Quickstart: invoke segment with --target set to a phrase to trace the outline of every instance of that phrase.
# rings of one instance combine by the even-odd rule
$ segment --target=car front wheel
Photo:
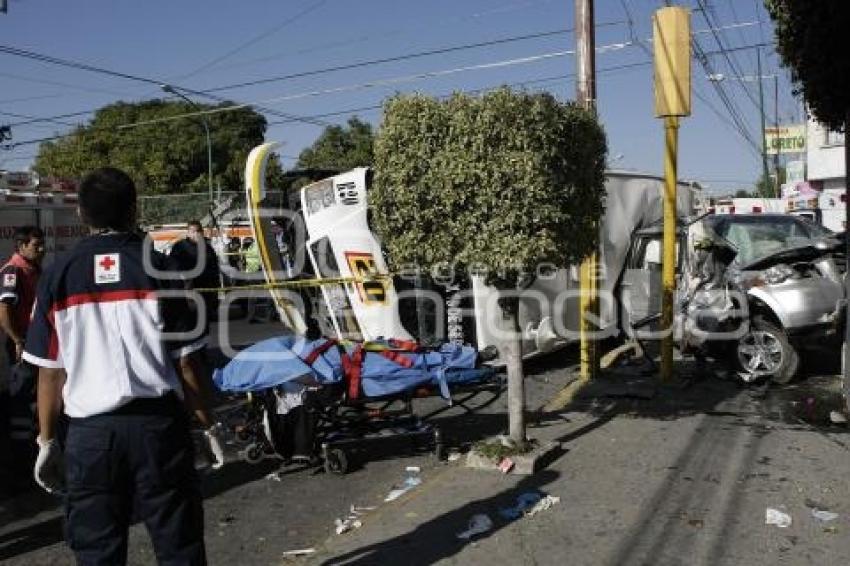
[[[737,347],[737,358],[741,370],[755,377],[769,377],[777,383],[788,383],[795,375],[799,366],[799,356],[789,341],[787,336],[783,329],[772,322],[761,316],[756,316],[751,320],[750,329],[739,341]]]

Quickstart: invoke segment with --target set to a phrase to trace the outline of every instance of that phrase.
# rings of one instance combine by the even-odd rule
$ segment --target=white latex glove
[[[60,447],[56,439],[45,440],[38,436],[37,441],[39,449],[34,469],[34,478],[38,485],[51,494],[60,494],[64,491],[65,485],[65,481],[64,458]]]
[[[212,464],[212,469],[219,469],[225,464],[224,443],[222,436],[223,434],[223,426],[221,423],[217,423],[203,432],[207,442],[211,453],[215,460]]]

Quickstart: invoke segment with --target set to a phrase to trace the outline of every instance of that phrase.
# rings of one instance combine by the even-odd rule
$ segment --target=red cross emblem
[[[110,270],[112,266],[114,266],[116,262],[109,256],[106,256],[99,264],[104,270],[108,271]]]

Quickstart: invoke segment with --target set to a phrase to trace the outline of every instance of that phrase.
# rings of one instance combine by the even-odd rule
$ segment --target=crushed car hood
[[[785,263],[791,263],[803,261],[811,261],[832,252],[833,247],[821,248],[812,243],[801,246],[785,249],[762,257],[741,266],[738,269],[742,271],[759,271],[767,269],[775,265]]]

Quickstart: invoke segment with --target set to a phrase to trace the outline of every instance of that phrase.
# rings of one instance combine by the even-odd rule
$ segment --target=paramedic
[[[34,417],[32,406],[35,402],[35,368],[21,359],[24,341],[35,297],[36,287],[41,270],[41,263],[45,253],[43,230],[33,226],[22,226],[15,229],[13,237],[16,251],[0,271],[0,328],[6,337],[4,348],[9,367],[0,369],[8,378],[6,391],[0,386],[0,458],[9,461],[0,463],[0,467],[7,468],[15,475],[28,478],[27,472],[31,467],[34,454],[32,448]]]
[[[197,220],[192,220],[187,223],[187,235],[173,246],[169,255],[173,258],[178,268],[186,272],[199,271],[198,275],[192,279],[192,286],[199,288],[220,288],[220,271],[218,258],[210,241],[204,235],[201,223]],[[205,307],[207,321],[216,320],[219,302],[217,292],[202,292],[201,296]]]
[[[195,469],[187,410],[206,411],[199,404],[198,383],[176,371],[175,359],[201,346],[203,342],[180,338],[166,343],[162,332],[181,328],[186,309],[179,307],[186,301],[158,298],[157,292],[171,288],[170,280],[154,278],[168,270],[165,256],[152,251],[146,260],[142,237],[133,231],[136,215],[136,188],[124,171],[104,167],[87,175],[79,186],[79,214],[93,234],[79,242],[66,256],[56,260],[40,281],[23,357],[40,368],[38,379],[39,452],[34,471],[36,482],[50,492],[65,492],[66,539],[80,564],[124,564],[127,559],[128,528],[133,517],[145,521],[159,564],[205,564],[202,499]],[[56,423],[62,409],[69,419],[63,454],[57,440]]]

